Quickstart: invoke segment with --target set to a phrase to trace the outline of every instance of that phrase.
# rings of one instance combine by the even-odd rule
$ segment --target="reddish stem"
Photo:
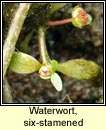
[[[70,23],[71,23],[71,18],[66,19],[57,21],[51,21],[46,24],[49,26],[56,26],[65,24]]]

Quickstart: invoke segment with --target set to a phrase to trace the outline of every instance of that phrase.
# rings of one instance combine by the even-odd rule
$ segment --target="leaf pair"
[[[85,79],[85,80],[89,80],[95,78],[100,73],[101,69],[97,64],[91,61],[83,60],[85,59],[77,59],[73,60],[70,60],[63,63],[57,64],[59,63],[55,60],[52,60],[51,63],[50,68],[53,69],[49,72],[51,73],[49,77],[50,78],[52,83],[58,92],[62,90],[62,83],[61,79],[57,73],[54,73],[57,71],[68,76],[82,80]],[[42,66],[43,65],[33,57],[27,54],[20,52],[14,52],[9,68],[13,71],[17,73],[26,74],[32,73],[40,70]],[[46,71],[43,72],[48,76]],[[49,78],[44,78],[47,79]],[[46,67],[48,67],[47,65]]]

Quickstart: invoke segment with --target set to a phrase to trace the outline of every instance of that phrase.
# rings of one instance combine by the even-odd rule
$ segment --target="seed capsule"
[[[76,27],[81,28],[86,25],[90,24],[92,20],[92,17],[82,8],[78,5],[79,6],[75,6],[72,11],[72,24]]]

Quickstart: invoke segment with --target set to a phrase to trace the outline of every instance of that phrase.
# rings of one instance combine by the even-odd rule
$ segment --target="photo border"
[[[105,1],[95,1],[97,2],[93,1],[1,1],[1,101],[0,106],[71,106],[69,105],[74,106],[106,106],[105,97]],[[86,103],[88,104],[72,103],[57,103],[47,104],[45,103],[46,104],[42,103],[24,103],[26,104],[22,103],[23,104],[15,103],[3,103],[3,88],[2,90],[3,82],[3,54],[2,35],[3,34],[2,31],[3,33],[2,26],[3,26],[2,22],[3,24],[2,19],[3,12],[2,9],[2,4],[5,3],[39,3],[37,2],[42,3],[78,3],[76,2],[80,3],[78,2],[83,3],[103,3],[103,17],[104,15],[103,20],[103,44],[104,42],[103,47],[103,103],[97,103],[93,104],[92,102],[92,104]]]

